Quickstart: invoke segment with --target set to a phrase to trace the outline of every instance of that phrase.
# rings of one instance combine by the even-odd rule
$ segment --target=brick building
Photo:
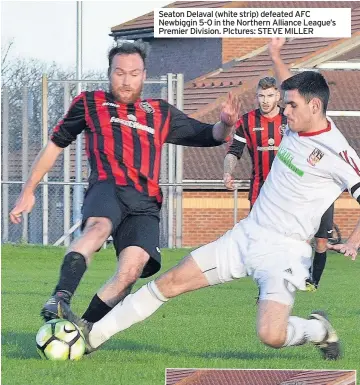
[[[153,39],[153,12],[112,28],[112,35],[115,40],[142,39],[149,42],[151,46],[151,53],[148,63],[148,76],[163,75],[168,72],[177,73],[184,73],[185,80],[184,101],[184,111],[194,117],[206,122],[217,121],[224,96],[231,90],[241,97],[243,114],[256,107],[255,100],[255,88],[259,78],[272,74],[271,65],[266,46],[268,39],[259,38]],[[271,3],[271,8],[346,7],[352,8],[352,37],[347,39],[325,38],[301,38],[290,40],[283,49],[283,58],[293,71],[312,68],[321,71],[330,85],[331,93],[328,111],[360,111],[360,102],[357,96],[357,91],[360,87],[360,2],[333,1],[329,2],[317,1],[308,2],[304,1],[288,2],[276,1]],[[201,181],[222,180],[225,145],[217,148],[184,148],[184,181],[199,181],[198,187],[183,191],[183,246],[194,246],[208,242],[216,238],[233,225],[234,202],[232,193],[222,189],[207,189]],[[345,239],[359,218],[360,211],[357,203],[345,192],[335,203],[335,221],[339,226]],[[235,178],[245,187],[238,195],[237,214],[238,220],[246,216],[249,210],[247,191],[251,168],[251,163],[246,150],[236,170]],[[337,116],[332,118],[355,149],[360,154],[360,117]],[[240,7],[265,8],[270,4],[266,2],[233,2],[209,2],[175,2],[166,7],[209,7],[242,8]],[[340,71],[339,66],[348,68]]]

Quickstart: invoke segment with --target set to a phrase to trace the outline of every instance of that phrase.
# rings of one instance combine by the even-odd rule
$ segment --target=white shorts
[[[309,276],[309,269],[311,265],[311,258],[312,250],[308,243],[290,238],[270,230],[262,228],[252,220],[245,218],[218,239],[193,251],[191,255],[205,275],[210,285],[214,285],[241,278],[248,275],[253,277],[260,290],[259,300],[271,300],[292,306],[296,289],[305,290],[305,281]]]

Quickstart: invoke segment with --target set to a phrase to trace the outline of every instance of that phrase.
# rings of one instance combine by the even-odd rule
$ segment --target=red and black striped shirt
[[[75,140],[77,135],[84,131],[86,140],[86,151],[91,171],[89,178],[89,184],[103,180],[113,180],[116,185],[125,186],[132,186],[137,190],[151,197],[156,197],[157,201],[161,203],[162,195],[158,184],[160,171],[161,149],[165,142],[187,146],[208,147],[217,146],[223,143],[214,139],[212,133],[213,125],[200,122],[189,117],[179,110],[165,101],[160,99],[137,100],[134,104],[121,104],[109,93],[102,91],[86,91],[77,96],[73,101],[67,113],[54,129],[50,139],[57,145],[63,148],[71,144]]]
[[[280,108],[279,114],[272,118],[269,118],[262,115],[260,109],[253,110],[243,115],[236,124],[236,132],[232,142],[228,149],[228,153],[235,155],[239,160],[246,144],[248,148],[252,162],[252,175],[250,187],[249,198],[252,205],[253,205],[267,176],[268,176],[272,163],[275,157],[282,138],[283,133],[285,129],[287,121],[283,113],[284,109]]]

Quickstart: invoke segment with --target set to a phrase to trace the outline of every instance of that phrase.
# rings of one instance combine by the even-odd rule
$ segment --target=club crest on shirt
[[[311,166],[315,166],[322,158],[324,155],[324,153],[320,150],[317,148],[315,148],[310,155],[307,160],[307,161]]]
[[[155,110],[154,109],[148,102],[144,101],[139,104],[139,107],[146,113],[150,114],[154,114]]]
[[[278,129],[281,136],[284,136],[285,134],[286,128],[286,124],[281,124]]]

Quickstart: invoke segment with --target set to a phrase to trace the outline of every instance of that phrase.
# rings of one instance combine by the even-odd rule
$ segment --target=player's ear
[[[310,101],[311,105],[310,104],[311,112],[314,114],[320,113],[318,112],[322,110],[322,104],[320,99],[318,98],[314,98]]]
[[[281,95],[279,90],[277,90],[276,93],[276,102],[279,102],[281,98]]]
[[[108,74],[108,79],[110,80],[111,71],[111,67],[108,67],[107,76]]]
[[[144,69],[143,74],[143,81],[147,80],[146,79],[146,74],[147,76],[146,69]]]

